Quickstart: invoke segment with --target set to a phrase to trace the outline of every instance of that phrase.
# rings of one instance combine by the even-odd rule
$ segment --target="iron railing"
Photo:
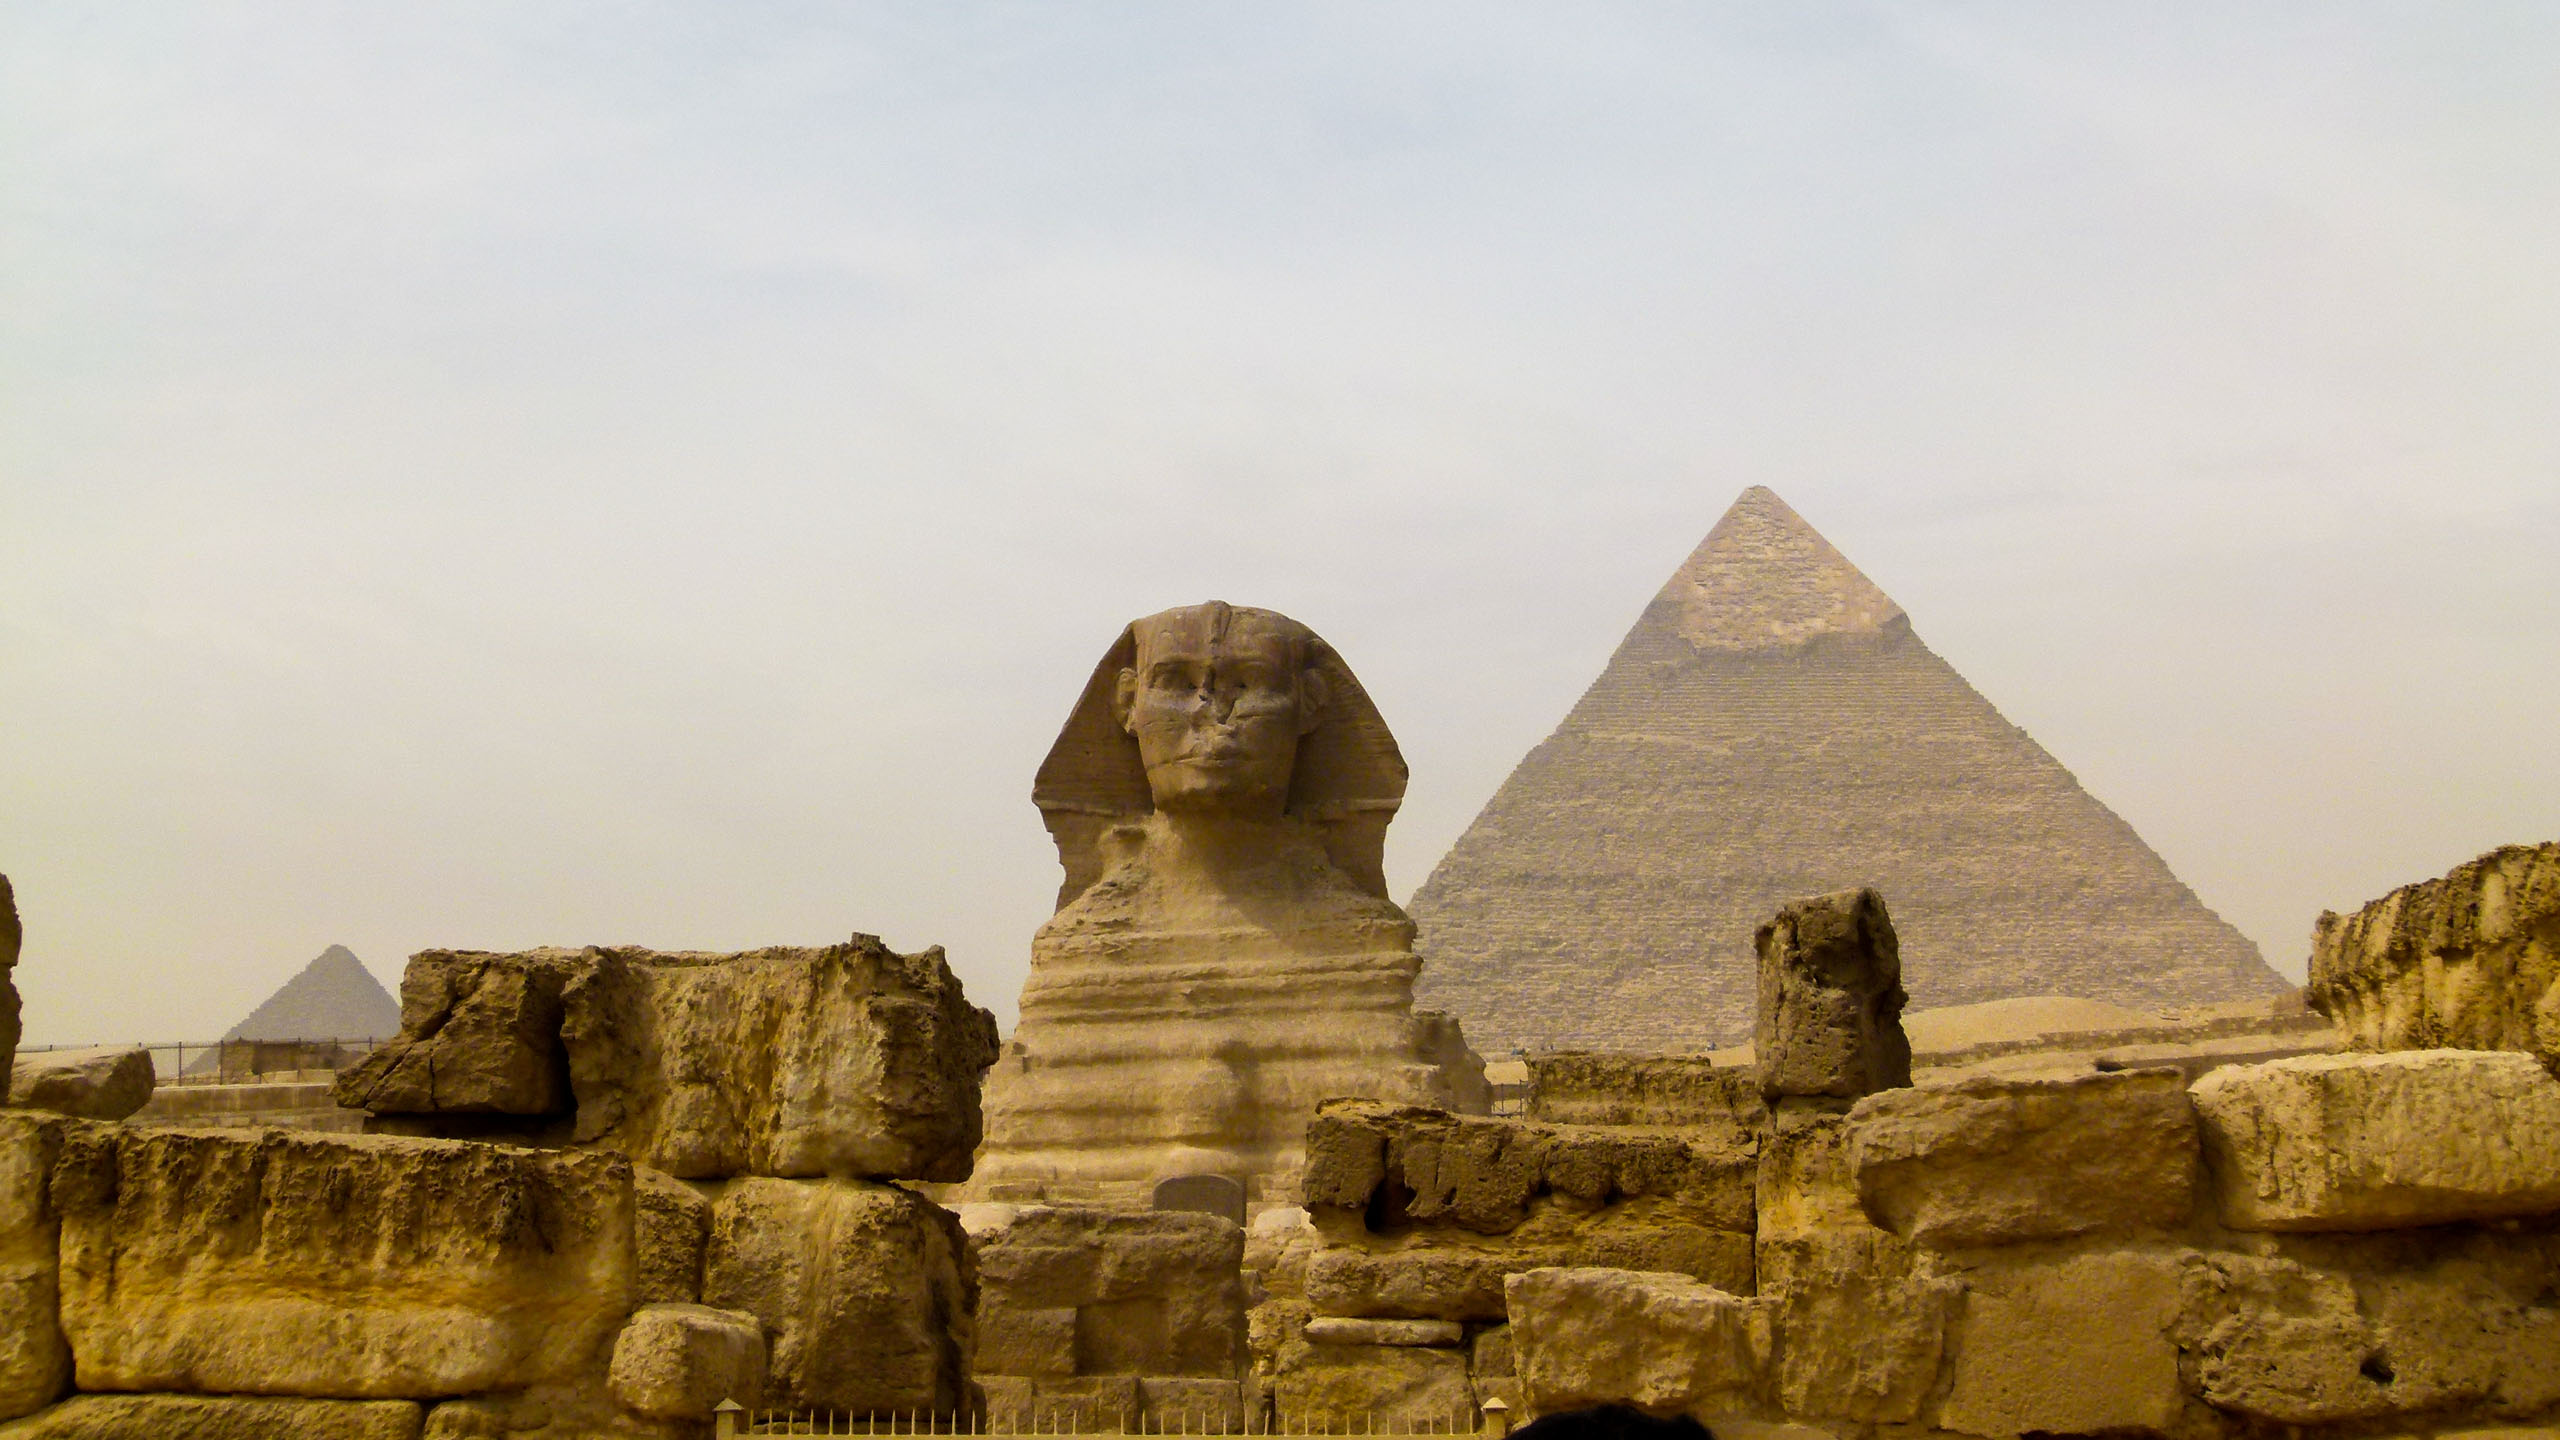
[[[103,1048],[141,1048],[151,1053],[157,1085],[228,1084],[257,1083],[302,1072],[328,1072],[348,1068],[383,1043],[380,1037],[147,1043],[136,1045],[57,1044],[17,1046],[18,1055]]]

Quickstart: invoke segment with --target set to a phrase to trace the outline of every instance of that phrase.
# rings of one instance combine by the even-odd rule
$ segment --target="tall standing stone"
[[[1881,898],[1874,889],[1863,888],[1792,901],[1758,929],[1754,938],[1759,960],[1755,1053],[1766,1098],[1817,1097],[1848,1100],[1910,1083],[1910,1047],[1899,1020],[1905,1001],[1896,933]]]
[[[20,1000],[14,986],[13,974],[22,946],[22,927],[14,905],[14,893],[7,876],[0,874],[0,1076],[10,1075],[16,1046],[21,1035]]]
[[[1942,1007],[2024,995],[2073,995],[2150,1010],[2275,995],[2286,987],[2251,942],[2205,907],[2134,831],[1916,637],[1902,609],[1768,489],[1748,489],[1657,595],[1569,716],[1523,760],[1410,902],[1424,963],[1417,1003],[1456,1013],[1479,1049],[1668,1051],[1740,1041],[1753,1027],[1753,927],[1789,898],[1871,883],[1889,894],[1914,963],[1906,980],[1917,1004]]]

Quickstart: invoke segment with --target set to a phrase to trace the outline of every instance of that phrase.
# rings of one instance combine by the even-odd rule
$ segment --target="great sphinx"
[[[1273,612],[1213,603],[1165,611],[1129,624],[1100,661],[1038,773],[1033,792],[1065,871],[1055,915],[1036,933],[1018,1027],[987,1082],[987,1139],[973,1189],[986,1196],[1137,1202],[1153,1182],[1201,1174],[1232,1177],[1256,1200],[1288,1199],[1302,1161],[1304,1128],[1322,1099],[1353,1095],[1450,1108],[1480,1108],[1483,1071],[1447,1017],[1413,1011],[1413,923],[1386,895],[1383,838],[1405,790],[1407,767],[1374,704],[1336,652],[1305,626]]]

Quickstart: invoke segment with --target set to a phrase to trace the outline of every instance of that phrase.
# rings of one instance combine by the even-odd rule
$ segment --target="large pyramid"
[[[1915,1006],[1955,1005],[2027,995],[2070,995],[2152,1010],[2272,995],[2287,988],[2249,940],[2203,905],[2139,836],[1917,638],[1902,610],[1771,491],[1747,489],[1647,608],[1598,679],[1556,730],[1519,765],[1409,903],[1425,961],[1416,1004],[1454,1012],[1481,1053],[1555,1049],[1684,1050],[1748,1039],[1755,1001],[1754,928],[1790,898],[1865,883],[1882,889],[1900,936],[1905,982]]]
[[[224,1036],[224,1040],[328,1040],[386,1038],[399,1033],[399,1007],[372,973],[346,948],[334,943]]]

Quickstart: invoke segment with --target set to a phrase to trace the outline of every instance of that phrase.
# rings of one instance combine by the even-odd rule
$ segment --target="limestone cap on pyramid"
[[[1879,636],[1909,625],[1904,610],[1769,488],[1754,486],[1744,491],[1658,593],[1647,614],[1704,651],[1752,652],[1795,648],[1827,636]]]

